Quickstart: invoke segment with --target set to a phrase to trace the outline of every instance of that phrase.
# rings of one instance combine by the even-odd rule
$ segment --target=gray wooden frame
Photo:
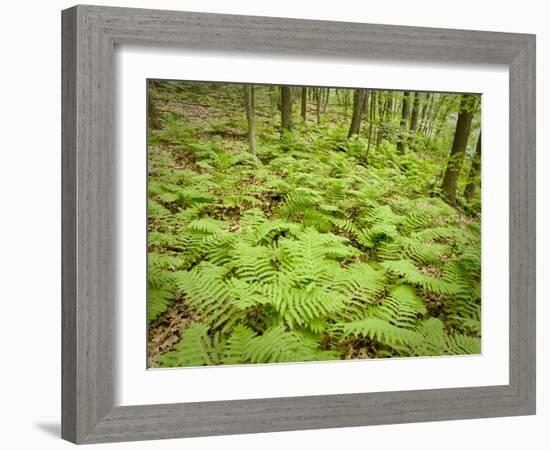
[[[88,6],[76,6],[62,12],[62,239],[62,438],[78,443],[87,443],[261,432],[535,414],[535,35],[519,34],[226,15]],[[509,67],[510,97],[510,272],[509,285],[510,299],[510,384],[498,386],[225,401],[114,407],[112,358],[114,287],[114,236],[113,51],[118,43],[146,44],[169,47],[341,58],[373,57],[419,61],[505,64]]]

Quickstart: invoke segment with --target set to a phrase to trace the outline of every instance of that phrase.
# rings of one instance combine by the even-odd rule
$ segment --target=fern
[[[199,323],[193,323],[181,333],[181,339],[176,345],[174,350],[161,356],[158,361],[160,366],[168,367],[181,366],[191,366],[214,365],[219,363],[219,345],[214,345],[208,335],[208,325]]]
[[[364,337],[376,340],[384,344],[394,347],[400,348],[400,347],[417,343],[419,338],[417,333],[408,329],[395,326],[382,319],[373,317],[358,321],[339,324],[334,327],[334,331],[343,338],[347,337],[351,335]]]
[[[397,261],[385,261],[381,265],[394,274],[404,278],[409,283],[420,286],[436,294],[449,295],[461,293],[461,286],[445,278],[440,278],[423,274],[416,267],[413,262],[406,260],[401,260]]]
[[[401,132],[398,120],[383,121],[374,116],[373,137],[380,133],[382,139],[375,147],[366,133],[347,139],[349,124],[343,120],[343,109],[332,103],[318,125],[311,120],[295,122],[293,131],[280,134],[278,116],[271,108],[268,89],[258,87],[256,102],[257,156],[248,153],[245,132],[246,123],[241,110],[239,86],[216,86],[158,81],[159,128],[148,133],[148,262],[147,315],[150,328],[163,325],[159,319],[177,298],[194,317],[180,332],[180,341],[157,361],[162,367],[307,361],[364,357],[425,356],[479,353],[481,338],[481,231],[478,206],[452,208],[440,199],[435,184],[447,155],[441,136],[430,141],[420,133],[410,133],[411,150],[404,155],[397,153],[395,143]],[[193,103],[201,104],[195,109],[180,106]]]
[[[149,288],[147,291],[147,316],[149,323],[155,319],[167,310],[171,301],[173,296],[172,292],[168,290]]]
[[[399,327],[411,329],[415,327],[418,318],[427,312],[425,304],[410,286],[399,285],[392,289],[386,298],[374,309],[370,309],[373,316],[381,318],[391,324]]]
[[[305,326],[313,322],[318,319],[328,316],[343,309],[346,304],[346,299],[340,294],[324,290],[312,283],[304,289],[300,289],[284,286],[271,285],[263,287],[263,291],[282,319],[292,328],[294,324]]]

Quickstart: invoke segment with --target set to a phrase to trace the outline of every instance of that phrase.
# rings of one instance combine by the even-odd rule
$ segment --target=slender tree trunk
[[[455,102],[456,97],[453,95],[451,95],[449,100],[444,111],[443,116],[439,117],[439,113],[440,109],[445,102],[445,98],[437,105],[431,125],[427,128],[427,135],[430,142],[433,138],[437,139],[446,123],[447,118],[452,109]],[[437,124],[434,123],[437,122]]]
[[[293,98],[292,93],[292,88],[288,86],[281,86],[281,130],[292,130],[292,102]]]
[[[378,115],[379,119],[382,117],[384,108],[384,91],[379,91],[378,94],[377,98],[378,102]]]
[[[391,111],[391,100],[386,93],[384,104],[383,112],[380,119],[380,129],[378,135],[377,134],[376,148],[380,147],[381,140],[387,136],[387,123],[388,117]]]
[[[372,91],[371,106],[369,116],[369,121],[371,125],[369,129],[369,146],[372,146],[371,141],[375,140],[374,136],[376,136],[376,140],[379,132],[378,126],[379,124],[379,108],[382,91]],[[378,120],[376,119],[378,115]]]
[[[354,105],[352,118],[348,134],[348,138],[354,135],[359,133],[361,122],[361,116],[363,108],[364,101],[365,95],[365,91],[362,89],[356,89],[354,93]]]
[[[415,91],[414,96],[413,104],[409,129],[411,133],[409,141],[409,145],[415,146],[415,140],[416,142],[415,134],[418,124],[421,94]]]
[[[391,108],[392,115],[396,114],[399,109],[398,106],[399,101],[395,97],[395,91],[392,91],[391,97],[392,99],[392,110]]]
[[[414,133],[416,130],[418,124],[419,110],[421,94],[417,92],[414,95],[413,106],[411,116],[410,127],[410,131]]]
[[[339,89],[335,89],[336,98],[337,100],[337,104],[338,106],[342,106],[342,103],[340,98]]]
[[[251,89],[251,102],[252,112],[254,113],[256,109],[256,100],[255,87],[254,85],[250,85]]]
[[[456,195],[457,185],[467,145],[473,114],[473,109],[475,104],[476,96],[466,94],[462,95],[458,117],[452,146],[441,187],[442,192],[445,199],[450,205],[456,205]]]
[[[157,93],[156,86],[154,80],[148,80],[147,105],[147,113],[148,125],[151,130],[157,129],[160,127],[160,123],[158,110],[155,99]]]
[[[323,106],[322,110],[323,114],[326,113],[329,100],[330,94],[330,88],[327,88],[325,94],[324,99]]]
[[[409,98],[410,92],[405,91],[403,96],[401,117],[400,124],[400,134],[399,139],[397,143],[397,149],[399,154],[405,154],[407,145],[406,140],[406,134],[409,112]]]
[[[425,132],[426,125],[427,119],[433,98],[434,93],[427,93],[424,99],[424,101],[421,114],[420,125],[420,131]]]
[[[244,99],[245,110],[247,121],[247,133],[249,146],[249,150],[251,154],[256,155],[255,131],[254,116],[254,107],[255,103],[254,98],[254,91],[253,86],[247,84],[243,85]]]
[[[371,92],[370,108],[370,112],[368,142],[367,149],[365,159],[368,164],[368,155],[370,150],[372,137],[373,126],[375,109],[376,105],[374,95],[374,91]]]
[[[464,191],[464,197],[469,204],[475,193],[477,186],[481,183],[479,178],[481,169],[481,131],[480,131],[477,142],[476,149],[473,159],[468,178],[468,181]]]
[[[270,113],[272,118],[275,118],[276,102],[274,98],[274,94],[275,88],[272,86],[270,86],[269,89],[269,95]]]
[[[317,123],[320,124],[321,122],[320,116],[321,114],[321,88],[316,88],[315,91],[316,109],[316,113]]]
[[[366,91],[364,96],[363,101],[362,112],[368,114],[369,111],[368,106],[369,98],[373,98],[372,97],[374,91]]]
[[[345,90],[344,93],[344,109],[345,107],[344,113],[346,119],[348,114],[349,98],[349,90]]]
[[[305,122],[307,117],[307,88],[303,87],[301,91],[301,116],[303,121]]]
[[[425,132],[431,140],[435,127],[438,134],[442,126],[450,110],[454,103],[454,96],[442,95],[440,99],[434,109],[432,104],[432,108],[434,111],[431,117],[428,121]],[[446,103],[448,98],[451,98],[450,102],[447,105],[444,116],[443,120],[438,120],[440,110],[442,106]]]

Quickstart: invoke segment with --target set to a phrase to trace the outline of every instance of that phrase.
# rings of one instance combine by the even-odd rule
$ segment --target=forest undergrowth
[[[309,104],[309,120],[302,121],[296,113],[292,131],[280,130],[276,101],[270,88],[256,89],[256,155],[249,153],[240,86],[157,82],[154,91],[155,122],[148,132],[148,365],[154,367],[317,361],[368,358],[475,354],[481,351],[481,240],[479,192],[471,203],[447,204],[438,188],[449,149],[444,138],[430,140],[421,132],[410,133],[407,153],[398,153],[393,137],[399,130],[399,117],[379,117],[375,131],[382,134],[377,145],[369,143],[368,116],[363,132],[348,138],[349,114],[334,100],[317,123],[314,103]],[[458,181],[461,189],[467,181],[464,176]],[[454,123],[449,116],[449,131]]]

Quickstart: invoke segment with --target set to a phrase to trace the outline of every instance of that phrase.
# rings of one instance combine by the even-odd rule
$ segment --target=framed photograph
[[[62,12],[63,160],[62,437],[78,444],[535,414],[535,39],[534,35],[88,6],[76,6]]]

